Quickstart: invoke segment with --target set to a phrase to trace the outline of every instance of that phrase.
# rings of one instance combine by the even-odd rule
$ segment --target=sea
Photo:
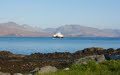
[[[75,52],[79,50],[83,50],[85,48],[96,47],[109,48],[113,48],[115,49],[120,48],[120,38],[114,38],[98,37],[70,37],[60,38],[44,37],[0,37],[0,51],[9,51],[16,54],[24,54],[39,53],[37,52],[42,53],[46,53],[61,52],[71,52],[71,53]]]

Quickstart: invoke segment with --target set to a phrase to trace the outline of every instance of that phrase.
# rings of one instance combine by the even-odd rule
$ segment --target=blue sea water
[[[14,53],[21,54],[29,54],[37,52],[43,53],[60,52],[73,52],[84,49],[84,48],[93,47],[111,48],[120,48],[120,38],[106,38],[90,37],[68,37],[60,39],[56,38],[46,37],[0,37],[0,51],[7,50],[5,51],[10,51]]]

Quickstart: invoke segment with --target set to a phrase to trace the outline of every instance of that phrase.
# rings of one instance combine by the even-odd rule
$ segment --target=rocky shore
[[[106,60],[119,60],[120,58],[120,48],[118,49],[108,48],[110,49],[97,48],[93,47],[91,48],[87,48],[83,50],[80,50],[74,53],[64,52],[47,53],[43,54],[45,53],[34,53],[30,55],[24,55],[18,54],[14,54],[8,51],[0,51],[0,75],[3,75],[2,73],[7,73],[5,74],[4,75],[8,75],[12,74],[17,75],[21,75],[19,74],[14,74],[17,73],[31,73],[31,74],[37,70],[38,70],[46,66],[49,66],[49,69],[50,67],[51,69],[50,65],[51,66],[55,66],[53,67],[52,68],[56,69],[55,70],[59,69],[63,69],[67,70],[70,68],[65,68],[74,63],[79,63],[86,64],[86,61],[89,59],[95,60],[96,62],[100,62]]]

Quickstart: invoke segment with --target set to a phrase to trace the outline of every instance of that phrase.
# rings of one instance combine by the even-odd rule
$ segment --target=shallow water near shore
[[[120,48],[120,38],[106,38],[90,37],[69,37],[58,39],[59,38],[45,37],[0,37],[0,51],[5,50],[10,51],[17,54],[29,54],[37,52],[44,53],[59,52],[73,52],[84,49],[84,48],[93,47],[111,48]]]

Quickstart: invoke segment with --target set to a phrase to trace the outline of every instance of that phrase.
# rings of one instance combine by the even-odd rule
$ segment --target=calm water
[[[50,38],[46,37],[45,38],[41,37],[43,38],[39,37],[0,37],[0,50],[6,50],[10,51],[14,53],[21,54],[29,54],[37,52],[45,53],[52,52],[61,52],[65,51],[74,52],[78,50],[81,50],[88,47],[96,47],[111,48],[120,48],[120,38],[86,38],[88,37],[84,38],[85,37],[79,38],[67,38],[59,39],[55,39],[48,37]]]

